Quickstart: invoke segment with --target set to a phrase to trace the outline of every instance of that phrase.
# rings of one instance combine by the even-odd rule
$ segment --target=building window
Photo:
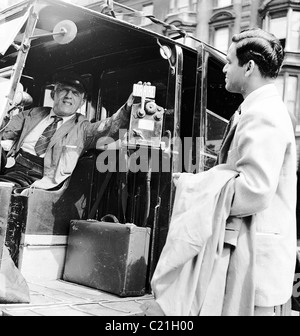
[[[149,15],[153,15],[154,11],[154,6],[152,3],[150,4],[143,5],[143,14],[148,16]],[[145,17],[143,17],[141,21],[141,26],[146,26],[152,24],[152,21],[149,19]]]
[[[281,17],[271,18],[270,21],[269,28],[269,32],[275,35],[281,42],[281,43],[285,49],[286,44],[287,32],[287,16],[283,16],[285,17]]]
[[[192,0],[192,6],[191,10],[194,12],[197,12],[197,4],[198,4],[197,0]]]
[[[294,75],[289,75],[286,81],[285,98],[286,99],[284,99],[290,113],[295,115],[297,119],[297,124],[300,124],[300,113],[296,113],[297,98],[298,86],[298,76]]]
[[[300,52],[300,11],[290,10],[287,12],[281,12],[280,14],[276,13],[271,13],[267,15],[264,21],[264,28],[275,35],[278,39],[279,38],[286,51],[295,52]]]
[[[191,11],[196,12],[197,8],[197,0],[171,0],[170,3],[170,13],[182,12],[186,12]]]
[[[232,36],[235,19],[234,11],[226,10],[216,11],[216,12],[211,18],[209,23],[210,27],[210,35],[209,42],[215,47],[221,51],[227,53],[230,41],[230,37]]]
[[[228,7],[226,6],[231,6],[232,4],[232,0],[216,0],[216,5],[215,7],[219,8]]]
[[[295,116],[297,121],[297,126],[298,124],[297,130],[299,131],[300,129],[298,129],[300,125],[300,113],[298,110],[299,100],[298,102],[299,90],[299,75],[297,74],[292,74],[286,73],[278,76],[275,83],[278,90],[280,94],[281,94],[290,114]]]
[[[214,42],[213,44],[216,48],[225,53],[227,53],[229,44],[229,27],[223,27],[219,28],[216,28],[214,34]]]
[[[177,7],[179,12],[188,11],[189,9],[189,0],[177,0]]]
[[[300,51],[300,12],[298,11],[292,11],[291,16],[290,32],[289,39],[289,47],[290,51]]]
[[[174,0],[170,0],[170,12],[172,13],[176,11],[176,1]]]
[[[287,52],[300,52],[300,5],[299,1],[285,1],[277,2],[269,1],[269,2],[262,11],[263,23],[263,28],[268,31],[272,33],[280,39]]]

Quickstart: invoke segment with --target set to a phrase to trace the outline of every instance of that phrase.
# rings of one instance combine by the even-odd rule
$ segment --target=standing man
[[[288,302],[292,296],[294,275],[296,260],[296,173],[297,163],[294,130],[290,116],[276,88],[274,82],[280,71],[284,57],[284,51],[278,39],[260,29],[250,29],[234,36],[227,57],[227,62],[224,68],[226,88],[229,92],[243,94],[244,100],[237,112],[231,120],[218,157],[218,165],[207,172],[193,175],[176,173],[172,176],[177,187],[175,203],[167,241],[152,280],[155,297],[154,301],[143,305],[141,308],[145,315],[171,315],[187,311],[187,314],[209,315],[214,313],[218,315],[241,314],[263,316],[274,316],[280,313],[280,307]],[[235,173],[230,176],[230,185],[225,180],[226,175]],[[222,202],[219,207],[215,199],[215,194]],[[223,183],[225,193],[220,193],[219,188]],[[218,233],[220,227],[225,229],[225,239],[223,230]],[[210,273],[207,281],[206,274],[202,269]],[[220,248],[215,242],[224,244]]]
[[[232,127],[221,149],[219,156],[219,163],[226,163],[239,173],[239,177],[235,179],[234,196],[230,215],[239,217],[254,216],[256,228],[255,247],[256,258],[255,281],[255,315],[274,315],[278,306],[286,304],[292,296],[292,291],[296,257],[296,171],[297,167],[296,148],[293,126],[288,111],[275,87],[274,82],[280,71],[284,56],[284,51],[278,39],[260,29],[250,29],[234,36],[227,57],[227,63],[224,68],[226,88],[229,92],[243,94],[244,100],[240,107],[237,124]]]
[[[43,189],[51,189],[57,187],[71,175],[76,166],[79,157],[90,148],[95,148],[98,138],[107,137],[117,140],[119,135],[119,130],[128,128],[130,113],[131,96],[123,107],[111,117],[99,122],[91,123],[78,111],[86,101],[87,85],[84,78],[73,72],[64,72],[56,75],[54,79],[54,88],[51,95],[54,101],[53,108],[40,107],[25,111],[14,116],[4,131],[3,140],[14,140],[14,145],[8,156],[14,157],[15,163],[12,167],[7,168],[0,177],[0,181],[14,183],[16,188],[27,188],[31,186]]]

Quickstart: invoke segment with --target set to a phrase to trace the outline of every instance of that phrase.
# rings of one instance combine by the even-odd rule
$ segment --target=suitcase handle
[[[101,221],[104,222],[119,223],[120,223],[116,216],[109,214],[101,218]]]

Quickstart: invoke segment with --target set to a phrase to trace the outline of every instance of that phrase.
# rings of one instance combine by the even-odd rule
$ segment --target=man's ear
[[[251,60],[246,64],[245,65],[245,76],[248,77],[252,74],[255,68],[255,64],[256,65],[254,61],[252,60]]]
[[[80,108],[85,104],[86,104],[87,99],[85,96],[82,100]]]

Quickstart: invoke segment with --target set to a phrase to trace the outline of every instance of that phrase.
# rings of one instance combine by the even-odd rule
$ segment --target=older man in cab
[[[26,189],[32,187],[43,189],[52,189],[57,187],[71,176],[81,155],[87,150],[95,147],[99,138],[108,137],[117,140],[119,136],[119,130],[128,128],[130,113],[130,108],[133,102],[131,95],[126,104],[117,111],[113,116],[102,121],[92,123],[79,112],[86,100],[87,84],[84,78],[73,72],[63,72],[54,76],[54,88],[51,95],[54,102],[53,108],[45,107],[36,107],[20,113],[13,117],[3,133],[2,140],[13,140],[14,144],[12,148],[8,153],[8,162],[14,162],[6,167],[0,176],[0,181],[13,183],[16,188]]]

